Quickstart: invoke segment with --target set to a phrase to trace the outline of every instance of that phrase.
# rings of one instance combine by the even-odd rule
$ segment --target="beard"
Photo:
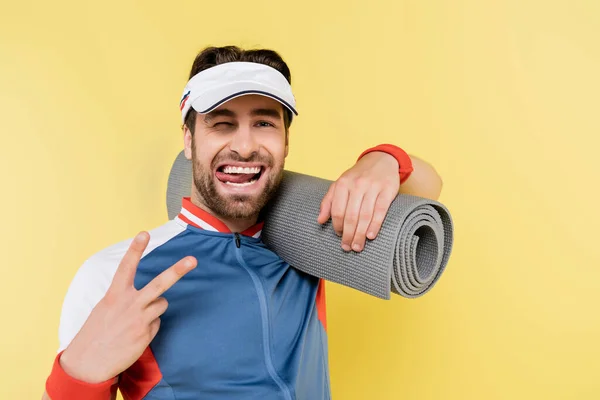
[[[283,176],[284,164],[276,165],[272,156],[260,156],[254,152],[250,158],[242,158],[238,153],[220,154],[215,157],[208,168],[201,164],[196,156],[194,139],[192,136],[192,154],[193,180],[195,188],[200,195],[200,199],[216,216],[226,219],[246,219],[258,215],[263,208],[275,194]],[[262,170],[260,180],[266,180],[263,191],[256,195],[223,195],[218,192],[215,180],[217,179],[214,173],[216,166],[225,161],[248,162],[260,162],[270,169],[269,176]]]

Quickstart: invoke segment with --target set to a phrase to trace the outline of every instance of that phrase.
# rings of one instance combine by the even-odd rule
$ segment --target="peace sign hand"
[[[140,232],[134,239],[121,261],[111,284],[104,297],[94,308],[78,333],[61,356],[60,363],[65,372],[74,378],[84,382],[95,383],[103,382],[116,376],[131,366],[141,355],[156,335],[160,326],[160,316],[166,311],[168,304],[166,299],[160,296],[186,274],[197,266],[197,261],[193,256],[185,257],[164,271],[139,291],[133,286],[138,265],[150,239],[148,232]]]

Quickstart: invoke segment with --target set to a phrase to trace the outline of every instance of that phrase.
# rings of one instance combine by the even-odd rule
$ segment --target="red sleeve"
[[[63,369],[59,362],[62,352],[60,352],[55,359],[51,373],[46,382],[46,392],[52,400],[70,400],[75,399],[98,400],[109,400],[116,393],[117,387],[117,378],[94,384],[80,381],[68,375]]]
[[[327,331],[326,307],[325,283],[326,282],[322,279],[319,280],[318,288],[316,296],[316,305],[318,314],[318,318],[322,324],[325,331]]]
[[[400,183],[404,183],[410,176],[414,169],[411,160],[409,156],[404,150],[397,146],[390,144],[383,144],[370,148],[363,152],[358,158],[359,160],[365,155],[371,152],[377,151],[381,151],[391,155],[397,160],[399,165],[399,169]]]

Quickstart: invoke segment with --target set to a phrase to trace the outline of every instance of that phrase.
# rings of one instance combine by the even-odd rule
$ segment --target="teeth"
[[[256,182],[256,179],[243,183],[235,183],[227,181],[226,180],[225,184],[237,187],[243,187],[248,186]]]
[[[256,174],[260,172],[262,168],[258,167],[244,167],[226,166],[224,169],[224,173],[231,174]]]

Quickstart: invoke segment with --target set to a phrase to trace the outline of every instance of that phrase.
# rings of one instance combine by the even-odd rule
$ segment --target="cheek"
[[[277,164],[282,163],[285,157],[286,148],[285,137],[285,133],[282,134],[278,132],[274,134],[264,138],[263,146],[270,154],[274,159]]]
[[[192,148],[192,151],[197,164],[201,165],[204,169],[210,169],[212,163],[214,159],[217,155],[224,147],[220,144],[213,140],[201,140],[194,140]]]

